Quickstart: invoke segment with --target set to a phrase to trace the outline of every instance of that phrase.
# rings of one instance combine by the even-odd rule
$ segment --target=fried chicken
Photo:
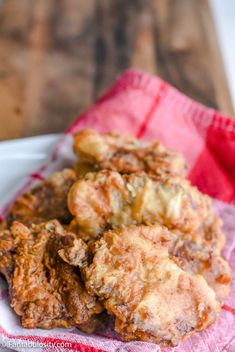
[[[168,247],[170,242],[175,235],[160,225],[146,226],[137,226],[133,225],[105,232],[102,238],[91,245],[84,250],[85,243],[74,242],[73,253],[80,252],[80,246],[84,256],[83,260],[76,261],[76,256],[68,257],[65,252],[60,252],[70,264],[78,265],[82,268],[87,288],[90,294],[98,295],[108,312],[116,317],[115,328],[122,338],[126,340],[142,340],[157,343],[163,346],[176,346],[182,338],[186,338],[196,331],[200,331],[215,322],[220,312],[220,307],[214,292],[200,275],[191,275],[180,268],[177,264],[177,258],[169,254]],[[93,258],[88,254],[90,248]]]
[[[14,255],[18,240],[18,236],[13,236],[16,235],[9,230],[5,230],[5,231],[0,232],[0,273],[4,276],[10,286],[13,269],[13,255]]]
[[[97,131],[90,129],[86,129],[77,133],[74,137],[74,150],[80,161],[90,164],[97,170],[106,169],[120,172],[121,173],[132,173],[138,171],[144,171],[148,173],[160,175],[165,174],[184,176],[186,172],[186,164],[181,154],[170,150],[163,146],[159,141],[143,142],[133,137],[129,137],[114,133],[99,134]]]
[[[134,224],[153,224],[157,221],[171,229],[176,229],[183,232],[203,232],[203,236],[209,237],[205,230],[215,222],[217,225],[212,237],[208,239],[218,251],[224,246],[224,236],[220,229],[220,221],[212,211],[210,198],[200,192],[187,181],[177,178],[164,178],[160,179],[143,173],[138,173],[127,175],[120,175],[119,173],[111,171],[101,171],[96,173],[89,173],[82,179],[77,181],[70,190],[68,197],[68,204],[70,212],[74,215],[79,229],[84,236],[96,238],[107,228],[112,228]]]
[[[171,243],[169,250],[170,254],[175,256],[177,259],[177,264],[184,270],[193,275],[197,274],[202,275],[209,285],[215,291],[217,299],[223,304],[230,291],[232,276],[231,269],[228,263],[221,257],[221,253],[215,253],[210,242],[203,240],[201,236],[179,233],[175,233],[175,236]]]
[[[57,253],[74,235],[65,232],[62,226],[56,221],[51,221],[46,223],[38,225],[33,225],[30,229],[18,222],[14,222],[10,231],[5,231],[1,238],[0,243],[1,250],[0,267],[2,274],[6,276],[9,286],[11,301],[11,305],[17,314],[21,317],[22,325],[26,328],[44,328],[48,329],[56,327],[63,327],[67,328],[75,326],[90,332],[97,327],[98,320],[96,315],[101,313],[103,309],[96,299],[87,292],[81,279],[79,270],[64,262]],[[4,262],[9,264],[4,268]],[[4,247],[5,242],[5,252],[3,252]],[[5,257],[5,261],[1,260]]]
[[[231,281],[231,269],[221,255],[225,240],[221,227],[222,223],[212,209],[211,199],[185,180],[186,164],[181,155],[166,148],[158,141],[146,142],[114,133],[100,134],[94,130],[86,129],[74,135],[74,151],[79,159],[73,170],[65,169],[56,173],[20,197],[13,205],[3,224],[4,231],[0,233],[0,272],[8,282],[12,307],[20,317],[24,327],[31,328],[77,327],[89,333],[104,325],[107,319],[107,311],[115,320],[115,329],[125,341],[139,340],[157,343],[163,346],[176,346],[180,341],[212,324],[220,314],[220,307],[229,293]]]
[[[68,224],[72,218],[67,206],[67,196],[70,188],[77,178],[75,172],[71,169],[65,169],[60,172],[56,172],[47,179],[29,191],[20,196],[12,206],[3,224],[3,229],[9,228],[14,220],[21,222],[27,226],[34,224],[38,224],[45,221],[56,219],[63,224]]]
[[[229,293],[231,280],[231,271],[229,265],[221,258],[221,250],[224,245],[224,236],[221,230],[221,220],[214,214],[209,197],[200,193],[196,188],[192,187],[188,181],[177,178],[158,178],[141,173],[123,175],[110,171],[102,171],[97,173],[87,174],[83,180],[78,180],[71,188],[68,199],[69,208],[75,218],[69,227],[77,232],[80,237],[87,241],[99,238],[105,230],[131,225],[152,224],[159,223],[174,231],[176,235],[171,244],[170,253],[178,258],[178,266],[190,273],[203,275],[209,284],[216,292],[218,298],[222,303]]]

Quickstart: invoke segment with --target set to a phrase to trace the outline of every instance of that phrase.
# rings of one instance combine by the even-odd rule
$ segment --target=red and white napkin
[[[189,166],[188,177],[201,191],[208,194],[212,197],[215,210],[224,220],[224,230],[227,240],[223,255],[229,261],[235,277],[235,121],[210,108],[204,106],[190,99],[165,82],[158,78],[136,70],[126,70],[111,88],[85,113],[79,117],[71,127],[67,130],[55,149],[46,165],[34,173],[28,176],[24,188],[33,183],[35,179],[43,178],[53,171],[69,163],[74,157],[71,150],[71,135],[80,129],[91,126],[101,132],[114,131],[134,135],[139,138],[149,140],[157,138],[168,147],[180,151],[185,157]],[[235,284],[234,279],[231,292],[223,307],[221,316],[218,322],[206,330],[193,336],[175,348],[162,348],[152,343],[134,342],[126,343],[115,339],[109,332],[88,336],[77,329],[29,330],[22,328],[19,319],[10,307],[7,286],[1,278],[0,283],[0,345],[11,349],[24,352],[28,350],[38,352],[74,351],[85,352],[155,352],[159,351],[190,352],[235,352]],[[6,210],[6,205],[2,211],[2,216]]]

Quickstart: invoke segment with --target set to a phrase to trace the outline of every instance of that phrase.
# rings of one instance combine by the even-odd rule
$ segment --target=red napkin
[[[117,81],[96,104],[76,120],[74,124],[68,129],[51,156],[48,163],[37,172],[29,176],[24,185],[30,185],[33,179],[41,178],[74,158],[71,152],[71,134],[85,127],[91,127],[103,132],[114,130],[126,134],[131,134],[143,139],[158,139],[168,147],[182,152],[186,159],[189,167],[188,177],[201,191],[210,195],[213,199],[213,204],[216,211],[224,219],[224,230],[227,240],[223,255],[229,262],[235,274],[235,127],[235,120],[229,119],[213,109],[208,108],[190,99],[165,82],[158,78],[136,70],[126,70]],[[159,346],[153,344],[138,342],[125,343],[117,340],[108,332],[102,335],[98,334],[90,336],[83,334],[77,329],[70,330],[58,329],[50,331],[38,330],[26,330],[20,326],[19,321],[9,307],[5,285],[1,280],[0,285],[0,343],[12,341],[16,342],[31,341],[32,345],[31,351],[79,351],[83,352],[120,351],[136,352],[143,351],[160,351]],[[208,329],[199,334],[193,336],[173,349],[161,349],[161,351],[188,352],[235,351],[235,284],[233,280],[231,293],[223,307],[221,316],[218,322]],[[15,350],[24,351],[19,342],[20,347],[14,346]],[[52,349],[49,343],[56,343]],[[39,347],[39,342],[45,347]],[[58,345],[64,343],[64,347]]]

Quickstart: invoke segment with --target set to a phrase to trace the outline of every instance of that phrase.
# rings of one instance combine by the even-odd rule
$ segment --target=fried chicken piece
[[[5,231],[0,232],[0,273],[4,276],[10,286],[14,264],[13,255],[15,254],[17,243],[19,239],[17,235],[16,238],[13,233],[9,230],[5,230]]]
[[[11,241],[13,245],[10,250],[10,246],[6,246],[6,253],[12,250],[10,275],[7,275],[9,285],[11,300],[11,305],[17,314],[21,317],[22,325],[26,328],[44,328],[48,329],[56,327],[63,327],[67,328],[77,326],[86,331],[90,331],[96,328],[99,320],[97,316],[103,309],[96,299],[87,292],[81,279],[79,270],[64,262],[57,253],[74,235],[65,232],[62,226],[56,221],[51,221],[46,223],[34,226],[30,229],[18,222],[14,222],[11,229]],[[6,234],[10,234],[9,230]]]
[[[109,313],[115,316],[115,328],[124,340],[142,340],[157,343],[163,346],[176,346],[179,342],[195,332],[200,331],[215,322],[220,313],[220,306],[216,299],[214,292],[200,275],[192,275],[184,271],[176,263],[178,259],[168,253],[169,242],[175,235],[160,225],[146,226],[138,226],[133,225],[105,232],[102,238],[94,243],[84,252],[85,243],[81,244],[85,262],[81,265],[85,279],[87,289],[92,294],[96,295],[102,300],[105,307]],[[77,264],[75,255],[73,258],[66,258],[71,264]],[[80,253],[81,241],[73,244]],[[93,259],[88,255],[89,249],[92,251]]]
[[[232,273],[229,265],[221,256],[221,254],[215,253],[210,243],[203,240],[202,236],[193,234],[175,233],[175,237],[172,241],[169,249],[169,253],[177,258],[177,264],[184,270],[194,275],[198,274],[202,275],[209,285],[215,291],[217,299],[223,304],[225,299],[229,295],[232,278]]]
[[[85,179],[77,181],[71,189],[68,198],[69,208],[75,218],[69,227],[86,241],[93,240],[99,237],[105,230],[135,224],[150,224],[159,223],[174,231],[176,235],[170,249],[170,253],[177,257],[179,266],[190,273],[203,275],[209,284],[216,292],[218,298],[222,304],[230,291],[231,277],[231,271],[227,262],[222,259],[221,254],[225,239],[221,229],[221,220],[214,214],[209,197],[200,193],[196,188],[192,187],[188,181],[176,178],[165,178],[161,179],[141,173],[127,175],[123,175],[110,171],[103,171],[86,175]]]
[[[67,207],[67,196],[70,188],[77,178],[75,172],[71,169],[64,169],[63,171],[54,173],[54,174],[28,192],[20,196],[13,205],[3,224],[3,228],[9,228],[15,220],[23,223],[28,226],[50,220],[57,219],[63,224],[68,224],[72,218]]]
[[[82,180],[78,180],[71,188],[68,197],[68,206],[70,211],[75,217],[75,221],[81,234],[85,240],[99,237],[104,230],[132,224],[152,224],[158,222],[170,229],[176,229],[183,232],[190,233],[194,232],[199,233],[214,246],[216,251],[220,251],[224,244],[224,236],[220,229],[221,223],[220,219],[215,216],[211,206],[211,201],[209,197],[201,193],[186,180],[175,178],[164,178],[160,179],[143,173],[124,175],[111,171],[99,171],[101,172],[87,174]],[[208,235],[207,229],[214,224],[214,231]]]
[[[91,164],[96,170],[105,169],[116,171],[123,173],[132,173],[138,171],[144,171],[148,173],[160,175],[165,174],[184,176],[186,172],[186,166],[185,161],[181,154],[166,148],[157,140],[149,142],[141,141],[133,137],[129,137],[114,133],[99,134],[97,131],[90,129],[84,129],[76,134],[74,137],[74,150],[80,161]]]

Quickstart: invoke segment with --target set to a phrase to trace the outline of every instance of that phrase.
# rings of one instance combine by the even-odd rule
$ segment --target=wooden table
[[[128,67],[140,68],[159,75],[190,96],[203,103],[231,114],[232,106],[210,10],[207,0],[30,0],[5,0],[0,7],[0,140],[6,139],[62,131],[72,122],[74,118],[92,104],[97,97],[112,83],[120,72]]]

